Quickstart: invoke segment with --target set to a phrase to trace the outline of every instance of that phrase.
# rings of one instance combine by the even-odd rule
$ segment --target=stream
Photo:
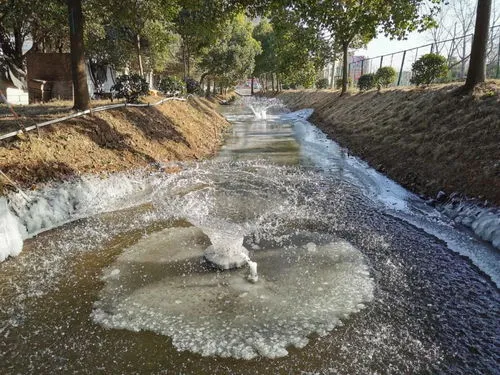
[[[79,180],[50,185],[40,190],[27,192],[30,204],[19,194],[9,196],[11,209],[28,233],[21,254],[0,264],[0,373],[5,374],[399,374],[496,374],[500,363],[499,314],[500,252],[352,155],[307,122],[310,109],[291,113],[277,101],[246,98],[220,109],[232,126],[218,155],[210,160],[187,163],[172,163],[163,167],[179,169],[177,173],[138,171],[106,177],[86,176]]]

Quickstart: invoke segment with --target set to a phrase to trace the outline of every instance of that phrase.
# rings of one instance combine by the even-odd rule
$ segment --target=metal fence
[[[392,85],[399,86],[411,85],[410,80],[412,76],[412,64],[422,56],[428,53],[437,53],[447,58],[449,70],[448,75],[443,81],[459,81],[464,80],[467,74],[473,37],[473,33],[450,39],[431,43],[410,49],[371,58],[361,58],[357,61],[351,62],[348,66],[349,76],[353,85],[356,86],[359,78],[362,74],[375,73],[380,67],[387,66],[391,66],[396,70],[397,74],[396,80]],[[488,41],[486,61],[486,78],[500,78],[500,25],[491,27]]]

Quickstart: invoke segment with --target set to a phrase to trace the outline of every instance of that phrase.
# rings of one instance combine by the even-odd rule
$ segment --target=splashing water
[[[6,368],[14,373],[49,372],[56,368],[68,373],[82,372],[225,373],[408,373],[453,373],[458,367],[466,372],[492,372],[496,365],[489,354],[496,348],[488,331],[477,327],[492,327],[496,322],[490,308],[497,302],[494,286],[463,258],[452,255],[442,242],[415,227],[456,240],[464,252],[484,248],[421,206],[416,214],[410,194],[347,155],[304,120],[311,113],[281,114],[273,111],[264,123],[237,106],[225,108],[235,128],[216,160],[180,165],[181,172],[170,175],[161,172],[111,175],[107,178],[90,177],[29,192],[31,205],[10,195],[11,206],[31,235],[56,228],[26,241],[26,251],[12,261],[1,263],[0,346]],[[494,255],[477,264],[492,264],[492,278],[497,274]],[[267,357],[252,361],[232,360],[253,358]],[[109,357],[117,358],[110,368]]]
[[[243,104],[250,108],[254,115],[255,119],[262,120],[266,120],[268,117],[268,111],[270,108],[283,109],[284,107],[282,102],[277,99],[273,99],[259,98],[251,97],[253,98],[245,98],[242,100]]]

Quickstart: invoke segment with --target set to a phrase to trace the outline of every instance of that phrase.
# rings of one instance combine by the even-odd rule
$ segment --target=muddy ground
[[[416,193],[434,198],[439,191],[450,193],[457,192],[467,196],[485,200],[500,206],[500,81],[492,81],[477,89],[473,95],[462,97],[454,95],[455,85],[440,85],[423,88],[398,88],[339,96],[339,92],[327,90],[310,90],[288,91],[279,94],[278,98],[285,102],[292,109],[315,108],[311,121],[330,137],[377,169]]]
[[[41,128],[39,135],[36,130],[5,141],[0,141],[0,170],[16,183],[27,188],[36,188],[37,184],[87,173],[104,173],[128,170],[171,162],[204,158],[216,152],[221,144],[223,132],[229,124],[216,110],[216,105],[205,99],[192,97],[187,102],[170,101],[155,107],[119,108],[69,120],[62,123]],[[27,127],[33,122],[63,116],[70,112],[70,103],[49,103],[45,105],[28,106],[13,108],[23,117]],[[0,132],[13,127],[14,118],[8,114],[8,108],[3,106],[0,121]],[[3,189],[13,188],[5,177],[0,176]]]

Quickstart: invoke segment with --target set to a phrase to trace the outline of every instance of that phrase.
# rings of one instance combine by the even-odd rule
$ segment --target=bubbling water
[[[276,108],[284,108],[283,103],[277,99],[257,98],[253,97],[249,99],[243,98],[243,104],[250,108],[254,115],[255,119],[262,120],[266,120],[268,117],[268,109],[275,107]]]
[[[198,260],[208,239],[198,227],[167,229],[149,236],[127,250],[106,270],[103,278],[106,284],[92,314],[93,319],[106,327],[136,331],[147,330],[170,336],[177,350],[189,350],[205,356],[215,355],[248,359],[261,355],[271,358],[286,356],[290,345],[301,348],[308,344],[308,336],[313,333],[325,335],[350,315],[361,310],[373,297],[374,284],[362,255],[355,247],[343,240],[333,240],[317,244],[314,252],[310,252],[311,245],[297,245],[280,248],[268,248],[253,254],[260,264],[260,281],[251,285],[241,270],[217,273],[203,267]],[[250,261],[251,278],[256,281],[256,264]]]
[[[374,284],[363,256],[358,249],[342,238],[313,231],[308,227],[343,225],[343,207],[349,200],[344,189],[320,188],[324,182],[320,175],[293,167],[281,167],[258,162],[228,162],[214,161],[205,163],[203,169],[189,168],[155,182],[152,203],[161,219],[182,218],[194,226],[186,228],[171,228],[151,234],[126,250],[104,273],[105,286],[94,306],[93,320],[107,327],[136,331],[147,330],[170,336],[177,350],[187,350],[201,354],[250,359],[260,355],[272,358],[286,356],[290,345],[300,348],[306,345],[311,334],[324,335],[353,313],[360,311],[373,297]],[[214,271],[213,264],[224,271]]]

